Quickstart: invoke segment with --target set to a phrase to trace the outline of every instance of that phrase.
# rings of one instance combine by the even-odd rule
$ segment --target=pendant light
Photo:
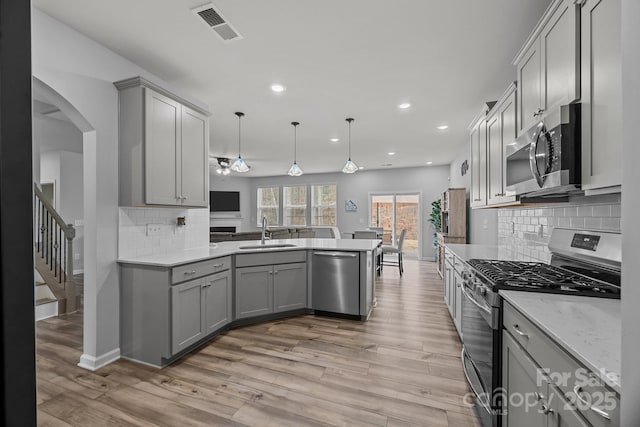
[[[297,164],[297,126],[301,123],[297,122],[291,122],[291,126],[292,124],[294,128],[294,161],[291,167],[288,172],[288,175],[297,177],[303,175],[303,171],[302,170]]]
[[[351,159],[351,123],[355,120],[352,118],[347,118],[346,121],[348,122],[349,132],[349,156],[348,160],[342,170],[343,173],[347,173],[350,174],[354,173],[358,171],[358,167]]]
[[[245,114],[242,112],[235,112],[235,114],[238,118],[238,153],[239,151],[238,157],[231,166],[230,169],[236,172],[243,173],[248,172],[250,168],[243,159],[241,155],[241,119]]]

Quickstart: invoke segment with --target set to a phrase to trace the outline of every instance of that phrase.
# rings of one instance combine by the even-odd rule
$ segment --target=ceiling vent
[[[218,36],[225,42],[241,39],[243,38],[239,33],[224,17],[216,8],[213,3],[208,3],[191,10],[200,17],[205,24],[210,28],[215,31]]]

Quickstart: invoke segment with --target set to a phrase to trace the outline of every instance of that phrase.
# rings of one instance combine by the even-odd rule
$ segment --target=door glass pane
[[[396,216],[395,233],[398,237],[402,229],[406,229],[403,248],[405,255],[418,258],[419,254],[419,234],[420,224],[419,201],[418,195],[396,195]]]
[[[371,226],[376,227],[383,227],[383,244],[392,244],[394,228],[394,205],[393,201],[394,199],[393,195],[372,195],[372,202],[371,211],[372,215],[371,222]]]

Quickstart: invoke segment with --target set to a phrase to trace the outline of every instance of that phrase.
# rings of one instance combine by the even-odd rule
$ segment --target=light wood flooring
[[[470,408],[464,405],[463,397],[469,390],[463,375],[460,359],[461,345],[444,303],[442,285],[433,263],[406,260],[403,278],[398,275],[397,268],[386,267],[378,283],[378,306],[367,323],[308,315],[232,330],[162,370],[121,360],[93,373],[77,367],[82,347],[82,317],[79,313],[37,322],[38,417],[40,426],[263,426],[271,427],[330,426],[479,426]]]

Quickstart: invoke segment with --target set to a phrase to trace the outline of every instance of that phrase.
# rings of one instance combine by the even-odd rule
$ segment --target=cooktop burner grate
[[[620,287],[570,271],[563,268],[535,262],[505,261],[471,259],[468,264],[474,268],[485,284],[490,285],[494,292],[500,289],[524,290],[572,294],[576,295],[597,296],[619,298]]]

